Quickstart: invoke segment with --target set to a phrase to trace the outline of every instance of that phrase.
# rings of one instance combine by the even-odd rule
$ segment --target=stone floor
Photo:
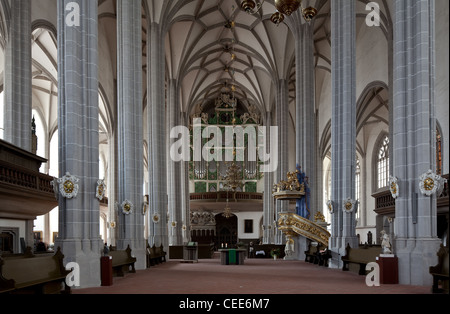
[[[425,286],[397,285],[382,285],[378,287],[368,287],[365,282],[365,277],[352,272],[344,272],[338,269],[329,269],[301,261],[290,261],[266,259],[246,259],[244,265],[221,265],[218,259],[207,259],[194,263],[183,263],[179,260],[172,260],[145,270],[141,270],[121,278],[114,277],[113,286],[72,290],[74,294],[188,294],[192,295],[209,294],[249,294],[253,295],[282,294],[417,294],[431,294],[431,287]]]

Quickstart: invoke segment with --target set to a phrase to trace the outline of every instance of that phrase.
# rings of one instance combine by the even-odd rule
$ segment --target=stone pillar
[[[5,95],[4,112],[4,139],[9,142],[27,151],[31,152],[32,148],[32,133],[31,129],[32,117],[32,76],[31,29],[31,0],[23,0],[19,1],[11,1],[10,30],[6,46],[5,57],[5,76],[4,91]]]
[[[400,195],[396,200],[395,230],[396,236],[395,242],[396,252],[399,259],[399,280],[401,284],[426,285],[431,285],[431,277],[429,273],[429,266],[434,266],[437,262],[436,252],[439,246],[439,240],[437,236],[437,214],[436,195],[428,196],[423,195],[419,188],[419,177],[430,169],[435,172],[436,167],[435,148],[435,134],[436,126],[434,106],[435,52],[434,42],[435,38],[434,26],[435,6],[434,0],[395,0],[394,5],[394,95],[393,108],[394,114],[393,137],[394,141],[393,176],[398,178]]]
[[[302,168],[309,180],[310,194],[309,207],[310,215],[310,219],[313,220],[315,212],[320,209],[316,207],[317,184],[316,161],[316,154],[317,146],[315,142],[316,138],[315,95],[315,75],[314,52],[314,40],[313,36],[314,26],[313,22],[309,23],[305,23],[300,9],[291,16],[293,21],[291,28],[295,37],[296,83],[296,163]]]
[[[68,172],[79,179],[79,187],[78,194],[72,198],[66,198],[59,194],[59,231],[55,246],[61,248],[65,258],[64,263],[77,262],[80,267],[80,281],[82,287],[100,286],[100,257],[103,246],[99,230],[99,201],[96,197],[96,188],[99,177],[99,123],[98,94],[98,24],[97,1],[85,0],[57,1],[58,23],[58,84],[59,170],[60,176],[64,176]],[[66,192],[71,190],[70,185]]]
[[[189,163],[190,162],[186,161],[181,163],[181,196],[181,202],[182,214],[181,218],[182,222],[182,240],[184,244],[190,241],[191,237],[190,228],[191,230],[190,219],[190,201],[189,178]],[[180,112],[180,122],[182,126],[188,127],[188,122],[189,120],[187,114],[184,112]]]
[[[117,0],[117,32],[118,36],[117,47],[118,54],[117,61],[118,77],[117,84],[118,88],[117,97],[117,116],[118,126],[116,131],[118,136],[118,177],[117,184],[118,222],[117,226],[118,230],[117,248],[124,251],[129,245],[132,250],[132,254],[137,258],[136,269],[146,269],[146,247],[144,239],[144,218],[142,210],[143,198],[143,119],[142,114],[143,110],[142,101],[143,97],[142,74],[142,33],[141,2],[133,0]],[[133,207],[132,212],[123,210],[123,206],[127,201]]]
[[[338,0],[332,0],[331,5],[332,35],[332,151],[332,178],[331,199],[333,203],[331,248],[334,252],[344,253],[346,246],[357,247],[358,243],[355,231],[355,219],[356,205],[352,211],[347,211],[343,204],[346,199],[355,200],[356,142],[356,77],[355,22],[356,18],[355,11],[355,5],[354,1]]]
[[[265,172],[264,175],[264,183],[263,216],[263,244],[270,244],[274,243],[273,235],[274,221],[274,200],[272,194],[272,190],[274,183],[273,177],[275,173],[271,172]],[[266,131],[265,147],[266,153],[271,151],[270,142],[270,128],[272,124],[272,114],[270,111],[266,113],[265,125]]]
[[[279,79],[277,86],[276,111],[276,120],[278,128],[278,152],[279,164],[277,174],[277,183],[281,180],[287,180],[287,172],[289,171],[288,164],[288,153],[289,149],[288,144],[289,107],[288,82],[284,79]],[[276,201],[276,214],[275,218],[277,221],[279,212],[289,212],[289,201]],[[275,243],[280,245],[283,241],[283,232],[277,231],[275,238]]]
[[[148,73],[147,71],[148,109],[147,121],[149,136],[149,196],[150,200],[149,225],[150,230],[149,237],[149,241],[150,245],[163,246],[168,250],[168,237],[167,214],[168,205],[167,186],[167,162],[165,127],[165,79],[164,36],[160,24],[152,23],[148,27],[147,38],[148,48],[147,55]]]
[[[182,204],[181,185],[183,184],[181,170],[181,162],[174,162],[170,157],[170,148],[178,139],[170,139],[170,135],[168,138],[168,169],[167,178],[169,179],[167,183],[168,193],[169,225],[168,224],[169,234],[169,245],[183,245],[182,228]],[[167,104],[168,110],[168,128],[169,136],[171,128],[178,126],[180,121],[179,120],[181,110],[179,104],[178,84],[176,79],[170,79],[168,85],[168,94]]]

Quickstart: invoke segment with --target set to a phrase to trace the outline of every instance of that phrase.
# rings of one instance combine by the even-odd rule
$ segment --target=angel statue
[[[392,254],[391,247],[390,238],[388,234],[383,230],[381,232],[381,240],[382,254]]]

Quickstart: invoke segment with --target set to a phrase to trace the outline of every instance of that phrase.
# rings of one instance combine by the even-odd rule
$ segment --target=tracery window
[[[442,136],[440,132],[439,128],[436,128],[436,172],[438,175],[442,175]]]
[[[356,161],[356,165],[355,178],[355,182],[356,200],[358,201],[360,200],[361,186],[361,165],[360,160],[357,156]]]
[[[377,182],[378,182],[377,186],[378,188],[382,188],[388,186],[389,182],[389,137],[385,136],[378,150],[377,171]]]

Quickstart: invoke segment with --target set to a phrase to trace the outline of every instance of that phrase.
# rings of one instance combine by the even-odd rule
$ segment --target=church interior
[[[314,265],[314,271],[335,271],[338,277],[351,273],[363,284],[371,266],[379,276],[373,282],[427,288],[430,293],[448,293],[449,162],[449,2],[444,0],[151,0],[0,0],[0,293],[74,293],[85,290],[101,294],[112,278],[135,276],[175,262],[185,268],[216,265],[248,265],[271,261],[267,273],[288,267],[290,272]]]

